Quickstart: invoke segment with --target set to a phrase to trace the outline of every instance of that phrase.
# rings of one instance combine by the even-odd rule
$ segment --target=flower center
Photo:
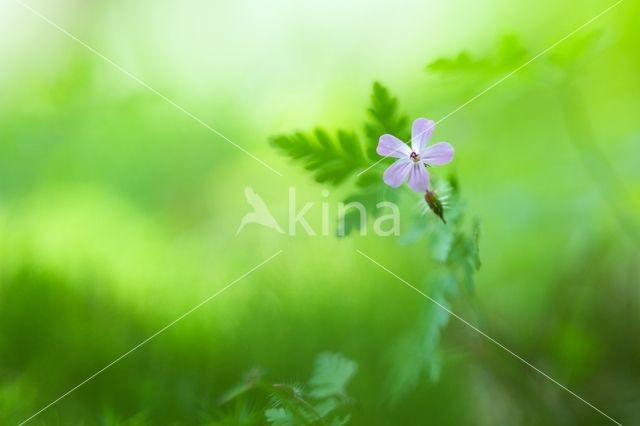
[[[416,152],[412,151],[410,155],[410,159],[415,163],[418,163],[420,161],[420,157],[419,156]]]

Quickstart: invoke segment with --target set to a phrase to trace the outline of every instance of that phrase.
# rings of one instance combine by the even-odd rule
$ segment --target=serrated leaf
[[[474,59],[468,51],[463,51],[452,57],[442,57],[435,60],[428,64],[426,68],[428,72],[448,77],[457,76],[463,76],[468,77],[472,75],[482,76],[484,78],[509,72],[523,63],[527,57],[527,50],[522,43],[519,37],[515,34],[506,34],[498,41],[497,46],[494,52],[481,59]]]
[[[368,109],[369,120],[365,125],[365,133],[368,139],[365,150],[370,160],[377,161],[381,157],[377,154],[376,149],[380,136],[384,134],[391,134],[403,140],[409,140],[408,129],[408,118],[399,112],[397,98],[393,97],[385,86],[375,81],[372,90],[371,99],[371,103]]]
[[[270,408],[265,411],[265,415],[267,422],[275,426],[295,426],[299,424],[296,419],[293,415],[283,408]]]
[[[472,59],[469,53],[465,51],[463,51],[453,58],[442,57],[433,61],[426,66],[426,71],[437,74],[446,75],[461,74],[467,72],[472,72],[485,69],[488,65],[487,60],[476,60]]]
[[[306,169],[312,172],[315,180],[321,183],[326,183],[334,185],[338,185],[354,173],[365,168],[369,165],[356,134],[344,131],[338,131],[336,137],[332,138],[328,133],[321,129],[317,129],[311,133],[296,132],[290,135],[277,136],[269,140],[271,144],[293,160],[301,162]]]
[[[346,387],[357,371],[357,364],[353,361],[339,354],[331,353],[324,353],[319,355],[316,361],[313,373],[309,383],[309,395],[314,398],[326,398],[334,396],[343,397],[346,393]]]

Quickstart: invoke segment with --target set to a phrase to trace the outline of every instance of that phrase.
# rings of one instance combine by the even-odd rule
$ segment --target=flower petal
[[[379,137],[379,143],[376,150],[379,155],[387,157],[402,158],[408,158],[411,153],[409,146],[399,139],[392,135],[388,134],[385,134]]]
[[[420,153],[424,150],[428,141],[432,134],[435,127],[435,121],[422,118],[418,118],[413,122],[412,129],[412,139],[411,143],[413,152]]]
[[[383,179],[385,183],[392,187],[396,188],[400,186],[404,181],[409,173],[411,169],[413,162],[407,158],[408,159],[400,159],[396,161],[384,172]],[[420,164],[421,167],[425,167],[423,166]]]
[[[408,179],[408,183],[412,190],[419,192],[424,192],[428,189],[429,183],[429,175],[424,165],[420,163],[413,163],[410,170]]]
[[[426,148],[423,152],[421,156],[422,161],[426,164],[433,165],[447,164],[452,160],[454,153],[454,149],[449,143],[445,142],[440,142]]]

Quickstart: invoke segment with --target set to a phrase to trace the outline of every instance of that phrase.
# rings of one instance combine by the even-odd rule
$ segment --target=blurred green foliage
[[[413,198],[417,198],[421,207],[420,214],[413,218],[410,229],[401,241],[405,244],[420,242],[427,245],[428,251],[416,248],[415,261],[422,265],[433,265],[425,280],[425,297],[429,298],[422,314],[414,321],[419,325],[404,333],[401,339],[392,345],[390,373],[386,377],[391,400],[397,400],[415,389],[425,370],[434,382],[439,378],[440,356],[438,349],[441,333],[449,318],[449,298],[457,296],[461,287],[473,294],[475,272],[480,268],[479,247],[479,222],[475,220],[470,231],[465,229],[464,218],[464,208],[457,179],[453,176],[447,181],[438,181],[430,187],[430,192],[438,201],[440,209],[445,205],[444,214],[440,211],[428,212],[435,209],[427,203],[426,194],[411,194]],[[375,135],[392,134],[408,140],[408,131],[400,126],[408,126],[408,119],[398,113],[398,101],[381,83],[375,82],[372,89],[371,105],[368,109],[370,122],[364,126],[369,142],[369,162],[358,163],[349,160],[341,161],[341,167],[334,184],[342,183],[347,175],[357,176],[356,185],[360,191],[346,198],[346,203],[358,201],[367,207],[367,212],[374,212],[377,204],[384,200],[388,189],[382,178],[382,171],[393,159],[382,158],[374,151],[377,144]],[[306,162],[304,167],[309,170],[321,169],[325,174],[334,169],[330,160],[317,161],[324,158],[339,158],[335,153],[335,147],[320,135],[327,135],[323,130],[316,130],[318,140],[326,140],[315,147],[297,133],[291,136],[281,136],[274,139],[273,144],[294,160],[305,158],[317,159],[312,163]],[[340,219],[345,221],[345,233],[364,226],[357,211]],[[341,139],[344,152],[362,152],[357,137]],[[321,183],[326,181],[326,177],[316,172],[315,179]]]
[[[295,70],[270,83],[261,69],[239,71],[233,55],[204,52],[217,63],[208,88],[178,70],[178,61],[153,62],[148,47],[115,21],[138,14],[118,3],[58,11],[55,19],[144,79],[286,175],[279,178],[95,56],[58,33],[34,33],[32,42],[19,31],[47,25],[36,20],[5,27],[17,34],[6,38],[21,49],[2,57],[0,108],[0,424],[18,424],[281,248],[284,254],[32,419],[31,425],[259,424],[290,420],[296,408],[303,423],[328,407],[327,423],[348,419],[350,425],[429,424],[479,425],[608,424],[605,418],[357,254],[359,248],[626,426],[639,423],[640,342],[634,338],[640,325],[638,222],[640,215],[640,134],[636,112],[640,110],[639,5],[627,1],[437,126],[435,139],[446,139],[456,146],[456,160],[449,168],[437,170],[438,185],[453,196],[445,212],[449,226],[420,210],[406,191],[386,189],[379,180],[385,161],[358,179],[354,175],[371,164],[378,134],[384,129],[406,139],[411,117],[440,119],[603,9],[603,4],[560,5],[540,4],[517,35],[497,23],[482,34],[459,12],[455,32],[468,35],[437,46],[444,54],[434,59],[431,39],[422,39],[382,61],[389,48],[364,42],[375,20],[365,13],[349,24],[344,46],[374,51],[375,63],[359,53],[329,60],[311,31],[282,48],[318,72],[300,76]],[[259,229],[232,239],[246,207],[242,195],[247,184],[277,200],[293,183],[308,200],[331,184],[331,200],[398,201],[404,216],[400,239],[357,236],[358,216],[349,219],[348,238],[289,237]],[[245,59],[269,51],[263,65],[284,73],[289,65],[273,46],[255,45],[255,51],[238,50]],[[210,43],[199,33],[181,32],[163,21],[161,34]],[[294,95],[312,83],[323,96],[301,102]],[[477,226],[474,217],[482,217],[482,268],[478,273]],[[315,129],[317,125],[349,131],[285,133],[295,127]],[[147,20],[169,5],[139,5]],[[230,4],[214,15],[237,22]],[[307,172],[281,159],[282,152],[301,161]],[[379,83],[369,95],[376,77],[393,88],[393,95]],[[191,29],[216,26],[187,19]],[[119,36],[134,50],[118,50]],[[43,44],[60,37],[64,48]],[[182,44],[174,53],[199,50]],[[171,18],[185,19],[180,6]],[[333,29],[323,28],[322,37],[331,37]],[[404,56],[417,63],[405,68]],[[253,389],[259,381],[270,390]]]

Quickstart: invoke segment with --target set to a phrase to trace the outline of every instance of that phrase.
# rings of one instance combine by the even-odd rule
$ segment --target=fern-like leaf
[[[332,138],[328,133],[321,129],[317,129],[311,133],[296,132],[295,134],[278,136],[271,139],[271,144],[292,159],[302,162],[305,168],[313,173],[314,179],[319,182],[337,185],[341,183],[355,172],[368,166],[362,147],[356,134],[344,131],[338,131],[336,137]]]
[[[317,358],[312,376],[309,382],[310,391],[309,394],[314,398],[326,398],[336,396],[342,397],[346,395],[346,387],[357,371],[357,364],[353,361],[339,354],[331,353],[322,353]]]
[[[527,51],[518,36],[514,34],[506,34],[498,41],[497,48],[494,54],[485,58],[475,59],[467,52],[463,51],[454,57],[450,58],[446,57],[439,58],[433,61],[426,66],[426,71],[432,73],[448,77],[468,77],[472,75],[487,77],[511,71],[525,61],[527,56]]]
[[[265,411],[265,416],[267,421],[274,426],[295,426],[299,425],[298,420],[288,411],[283,408],[279,407],[277,408],[270,408]]]
[[[267,422],[275,426],[304,425],[330,425],[341,426],[347,423],[350,418],[350,414],[344,412],[348,409],[350,401],[346,393],[346,387],[357,371],[357,363],[339,354],[323,353],[317,357],[313,373],[306,392],[302,387],[280,384],[272,385],[271,406],[265,413]]]
[[[377,161],[380,157],[376,151],[377,144],[380,136],[387,133],[392,134],[403,140],[408,140],[408,120],[407,116],[400,114],[398,108],[398,103],[397,99],[391,95],[388,89],[379,82],[375,82],[373,86],[371,97],[371,104],[368,110],[369,120],[365,126],[365,133],[367,136],[366,152],[370,160]]]

